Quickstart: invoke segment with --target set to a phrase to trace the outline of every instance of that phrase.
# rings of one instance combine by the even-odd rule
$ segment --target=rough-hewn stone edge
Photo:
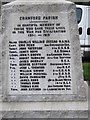
[[[2,74],[1,76],[2,72],[2,43],[1,30],[1,26],[2,28],[1,23],[1,10],[2,2],[0,0],[0,101],[2,101]],[[1,114],[0,113],[0,115],[1,115]]]
[[[2,118],[88,118],[88,111],[83,111],[85,110],[81,111],[3,111],[2,114]]]
[[[76,52],[76,55],[74,57],[75,61],[74,59],[74,64],[76,64],[75,70],[77,71],[77,77],[76,81],[78,88],[77,86],[78,91],[77,94],[71,95],[73,94],[69,95],[49,95],[51,94],[47,95],[31,95],[23,96],[25,95],[13,96],[8,96],[7,93],[6,84],[5,82],[7,78],[6,79],[5,75],[1,75],[3,76],[2,78],[4,82],[2,83],[3,89],[3,101],[74,101],[83,100],[87,100],[86,89],[83,79],[82,74],[81,64],[81,60],[78,58],[76,61],[76,56],[77,54],[80,55],[80,51],[79,49],[75,51],[75,44],[73,48],[73,52]],[[21,12],[26,12],[31,9],[35,10],[33,11],[36,12],[34,11],[39,11],[39,12],[43,10],[46,12],[48,8],[48,12],[50,12],[54,10],[56,11],[54,12],[59,12],[61,9],[61,11],[63,10],[67,12],[68,10],[68,17],[70,21],[69,23],[70,25],[70,31],[71,39],[75,41],[72,41],[73,45],[74,43],[74,42],[78,44],[79,36],[78,34],[76,36],[76,33],[78,33],[77,28],[76,23],[75,9],[75,5],[71,4],[65,5],[64,6],[56,4],[56,6],[54,5],[53,4],[50,8],[50,5],[46,5],[46,8],[45,5],[42,5],[42,7],[38,5],[36,9],[35,6],[35,5],[31,7],[27,6],[23,6],[24,5],[18,6],[20,5],[13,6],[9,6],[5,7],[5,16],[6,14],[8,18],[8,14],[15,12],[17,12],[19,10]],[[7,59],[6,56],[7,49],[4,49],[8,47],[5,47],[5,42],[7,42],[7,35],[4,39],[6,40],[3,43],[3,54],[2,59],[3,63],[2,64],[4,65],[2,71],[6,71],[5,64],[6,64],[5,60]],[[6,27],[4,22],[6,18],[5,17],[3,22],[4,26],[4,30],[5,30],[5,26]],[[73,27],[75,29],[72,29],[72,25]],[[57,9],[56,7],[57,5]],[[22,8],[24,7],[24,9]],[[74,24],[75,22],[75,26]],[[80,65],[80,69],[79,67]]]
[[[72,57],[73,61],[72,59],[72,64],[74,64],[74,67],[72,67],[72,72],[76,71],[75,75],[77,88],[77,95],[78,97],[85,96],[86,96],[87,91],[86,88],[87,90],[87,85],[85,84],[83,78],[84,80],[83,75],[83,69],[82,64],[81,49],[79,47],[80,43],[79,38],[78,26],[76,16],[76,9],[75,5],[71,5],[69,8],[68,16],[69,24],[70,35],[71,41],[71,50],[73,51],[71,51],[73,55],[73,59]],[[74,53],[76,54],[73,54]]]
[[[66,12],[67,12],[68,9],[69,11],[70,6],[74,5],[74,3],[64,4],[63,3],[61,4],[56,3],[48,4],[34,4],[36,3],[32,4],[27,4],[29,5],[22,3],[21,5],[17,5],[9,4],[11,5],[7,4],[2,6],[2,11],[6,10],[7,13],[15,13],[19,11],[20,12],[27,13],[27,11],[40,12],[44,10],[44,12],[48,12],[46,11],[51,12],[63,12],[61,11]]]

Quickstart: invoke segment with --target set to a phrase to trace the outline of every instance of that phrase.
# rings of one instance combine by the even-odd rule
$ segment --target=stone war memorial
[[[2,6],[1,18],[2,20],[2,77],[1,75],[2,81],[2,117],[5,118],[88,118],[88,86],[84,81],[83,74],[81,53],[80,48],[80,42],[79,38],[77,21],[76,16],[76,7],[74,3],[68,1],[60,0],[17,0]]]

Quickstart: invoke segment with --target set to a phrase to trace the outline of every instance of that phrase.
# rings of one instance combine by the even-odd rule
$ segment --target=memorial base
[[[72,110],[68,111],[51,111],[47,110],[49,111],[25,111],[27,112],[23,111],[15,111],[3,112],[4,116],[3,115],[3,119],[7,118],[7,120],[10,119],[18,118],[16,119],[20,118],[19,119],[21,118],[22,120],[22,118],[26,120],[26,119],[30,118],[28,119],[37,119],[42,118],[46,119],[49,118],[53,119],[53,118],[57,119],[64,118],[71,118],[69,119],[73,118],[80,119],[88,120],[88,111],[86,110],[80,110],[76,111]]]
[[[3,103],[3,110],[2,114],[3,118],[9,118],[7,119],[12,118],[12,119],[15,118],[25,118],[25,120],[26,120],[26,118],[53,118],[80,118],[80,119],[83,118],[85,119],[86,117],[88,120],[88,102],[86,101],[80,101],[78,102],[26,102],[28,103],[24,102],[17,102]]]

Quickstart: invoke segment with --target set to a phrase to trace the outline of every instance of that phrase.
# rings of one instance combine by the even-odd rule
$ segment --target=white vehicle
[[[83,57],[86,59],[90,59],[90,6],[80,5],[76,5],[76,10],[78,25],[79,30],[80,40],[81,50],[83,54]]]

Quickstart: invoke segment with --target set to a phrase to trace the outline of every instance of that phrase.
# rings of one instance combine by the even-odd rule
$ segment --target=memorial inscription
[[[60,13],[59,15],[55,15],[51,13],[51,16],[47,14],[48,15],[44,15],[40,13],[39,16],[33,15],[31,14],[23,16],[17,17],[17,14],[15,14],[17,19],[15,23],[12,25],[11,32],[12,39],[10,40],[9,41],[9,93],[12,94],[14,93],[19,94],[56,94],[65,93],[68,91],[69,95],[72,89],[71,70],[70,63],[71,59],[70,50],[70,41],[68,36],[68,38],[66,37],[68,32],[68,26],[66,26],[64,22],[60,20],[61,16],[64,18],[65,13]]]

